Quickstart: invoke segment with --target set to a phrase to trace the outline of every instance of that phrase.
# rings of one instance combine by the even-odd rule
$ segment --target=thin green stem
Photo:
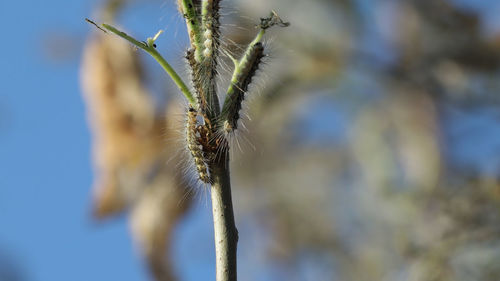
[[[254,39],[250,44],[251,45],[255,45],[257,43],[262,41],[262,38],[265,33],[265,29],[261,29],[260,31]]]
[[[235,222],[233,208],[231,190],[229,167],[229,153],[223,152],[221,157],[209,163],[211,176],[213,180],[211,190],[212,207],[214,227],[214,233],[216,256],[216,281],[237,281],[237,254],[238,232]]]
[[[191,44],[195,51],[195,59],[198,63],[202,62],[203,57],[202,54],[202,32],[203,32],[201,27],[200,18],[194,5],[192,0],[183,0],[181,1],[183,15],[186,19],[186,23]]]
[[[111,32],[123,38],[136,46],[145,50],[149,47],[148,46],[145,42],[141,42],[130,36],[124,32],[121,31],[112,26],[105,23],[104,24],[103,22],[102,27]]]
[[[235,88],[241,75],[242,64],[243,64],[248,61],[248,57],[250,56],[251,52],[251,51],[256,44],[262,41],[262,38],[265,33],[265,29],[261,29],[254,39],[248,46],[242,58],[238,61],[233,59],[235,66],[232,77],[231,82],[226,93],[226,97],[225,101],[224,106],[226,106],[226,102],[230,102],[231,98],[231,95],[233,95],[236,89]]]
[[[212,4],[211,2],[213,1],[209,0],[202,0],[202,19],[203,21],[205,17],[206,18],[209,12],[209,8],[212,8],[208,6]]]
[[[119,36],[128,41],[137,47],[142,49],[152,56],[162,67],[165,71],[171,78],[193,107],[196,107],[196,102],[194,97],[184,82],[171,66],[155,48],[154,45],[154,41],[156,40],[160,33],[157,33],[154,38],[148,38],[147,42],[143,42],[139,41],[134,38],[110,25],[106,24],[102,24],[102,27],[111,32]]]
[[[151,49],[151,50],[147,52],[159,63],[171,78],[176,84],[187,99],[191,105],[191,106],[196,107],[196,101],[194,97],[186,85],[181,78],[164,58],[155,50],[157,49]]]

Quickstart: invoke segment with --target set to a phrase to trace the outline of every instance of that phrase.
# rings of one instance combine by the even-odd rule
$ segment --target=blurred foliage
[[[484,17],[478,10],[446,0],[367,1],[333,0],[299,1],[295,0],[249,1],[222,2],[242,15],[256,20],[272,7],[292,26],[278,32],[267,46],[269,64],[261,71],[250,91],[251,98],[244,106],[249,117],[232,140],[232,174],[236,218],[240,233],[240,280],[482,280],[498,280],[500,276],[500,193],[498,156],[500,151],[499,110],[500,31],[485,33]],[[132,107],[148,104],[136,94],[144,91],[134,77],[140,77],[140,71],[125,78],[123,72],[133,53],[118,58],[118,50],[97,61],[116,60],[123,70],[90,72],[100,78],[113,74],[111,79],[123,79],[123,92],[131,90],[137,99],[131,102],[113,100],[128,114],[126,120],[138,128],[125,132],[141,135],[136,144],[126,145],[129,136],[120,136],[118,143],[125,146],[123,151],[148,160],[127,170],[126,175],[142,175],[163,158],[159,143],[139,151],[160,134],[153,128],[169,126],[149,120],[150,114],[143,115]],[[156,188],[145,188],[146,184],[137,184],[127,204],[133,209],[132,221],[145,223],[146,219],[134,219],[142,211],[135,211],[150,194],[177,190],[169,201],[158,199],[152,221],[183,212],[169,209],[173,202],[181,202],[187,187],[169,189],[180,173],[158,168],[157,177],[169,177]],[[229,14],[223,21],[227,38],[224,45],[230,53],[238,53],[254,34],[253,21]],[[464,120],[456,112],[481,119],[486,130],[470,136]],[[463,154],[478,155],[481,148],[490,157],[471,163],[458,159]],[[158,241],[167,236],[168,231],[159,232]],[[451,128],[462,128],[463,134],[455,134]],[[100,45],[115,44],[107,37]],[[121,160],[107,166],[122,166],[125,161]],[[136,237],[147,237],[142,232],[135,230]],[[89,102],[91,112],[99,105]],[[247,32],[233,26],[242,26]]]
[[[496,36],[485,36],[481,26],[481,15],[448,1],[416,1],[272,1],[283,16],[292,22],[293,31],[280,33],[277,37],[280,52],[289,51],[281,68],[272,68],[273,81],[263,86],[261,95],[249,108],[253,121],[247,123],[249,138],[256,144],[257,153],[243,153],[236,162],[241,162],[234,177],[235,185],[248,187],[235,199],[239,204],[247,198],[244,211],[253,214],[272,237],[261,251],[271,267],[282,268],[274,279],[299,280],[498,280],[499,234],[498,173],[486,173],[479,167],[454,163],[449,147],[458,140],[446,136],[448,123],[461,121],[449,119],[449,108],[482,115],[481,109],[497,104],[500,47]],[[497,118],[488,125],[499,136]],[[249,9],[264,7],[239,1]],[[482,143],[472,143],[463,149],[473,149]],[[254,16],[263,11],[256,9]],[[498,166],[488,170],[498,171]]]

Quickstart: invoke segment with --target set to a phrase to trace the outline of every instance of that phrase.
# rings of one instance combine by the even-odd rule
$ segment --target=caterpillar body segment
[[[185,57],[188,63],[191,70],[191,77],[195,92],[195,96],[198,110],[203,114],[206,110],[207,106],[206,95],[204,92],[203,83],[203,79],[201,76],[200,65],[196,62],[195,57],[195,50],[191,48],[187,50]]]
[[[215,66],[217,62],[220,32],[220,19],[219,8],[220,10],[219,0],[203,0],[202,5],[202,23],[204,31],[203,34],[203,43],[204,47],[203,54],[206,61]]]
[[[193,158],[195,166],[197,170],[199,179],[205,183],[210,183],[210,179],[204,153],[202,145],[200,143],[200,127],[197,123],[197,112],[193,107],[189,107],[187,113],[186,136],[187,147],[191,154]]]
[[[201,23],[203,31],[201,35],[202,39],[202,55],[203,59],[199,65],[197,72],[198,71],[201,83],[202,93],[206,102],[205,106],[203,110],[211,121],[215,121],[220,112],[220,107],[216,90],[217,62],[219,53],[220,23],[219,4],[220,0],[201,0]]]

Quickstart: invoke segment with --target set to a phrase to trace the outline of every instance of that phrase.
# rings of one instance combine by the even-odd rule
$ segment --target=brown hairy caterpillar
[[[205,183],[210,183],[210,179],[204,155],[203,150],[199,141],[200,130],[197,124],[197,113],[195,109],[189,106],[187,114],[186,135],[187,146],[193,158],[198,174],[200,180]]]
[[[202,83],[200,75],[199,66],[196,61],[194,55],[195,51],[191,48],[186,51],[186,55],[185,57],[191,70],[191,72],[192,80],[195,92],[195,96],[197,100],[197,107],[199,108],[200,112],[204,112],[204,110],[206,107],[206,101],[204,93],[203,95]]]
[[[264,48],[261,42],[257,42],[248,49],[242,60],[237,67],[240,69],[232,80],[226,96],[226,101],[222,110],[222,114],[225,118],[222,125],[225,132],[230,133],[237,129],[237,123],[240,117],[239,112],[242,106],[242,102],[254,75],[259,66],[261,60],[264,56]]]
[[[207,116],[210,120],[215,121],[220,112],[220,106],[218,101],[216,88],[217,62],[219,51],[219,30],[220,26],[219,17],[219,4],[220,0],[203,0],[201,10],[201,45],[199,45],[202,57],[202,61],[195,60],[199,62],[198,69],[195,71],[201,79],[199,79],[201,83],[202,94],[205,98],[206,102],[205,107],[200,108],[200,112],[206,113]]]
[[[220,7],[219,4],[220,0],[205,0],[203,4],[202,24],[204,28],[203,38],[204,42],[203,41],[204,47],[203,54],[206,60],[210,60],[209,61],[212,65],[216,64],[216,58],[218,54],[219,38],[220,34],[219,33],[220,23],[219,18],[220,16],[219,11]]]

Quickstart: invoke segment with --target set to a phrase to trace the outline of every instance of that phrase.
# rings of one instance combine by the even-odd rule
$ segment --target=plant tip
[[[290,25],[290,23],[288,22],[283,21],[277,13],[276,11],[272,10],[270,13],[269,17],[265,18],[260,18],[261,22],[257,27],[259,27],[264,30],[265,30],[275,25],[277,25],[281,27],[286,27]]]
[[[155,35],[153,38],[153,41],[156,41],[159,36],[163,33],[163,30],[159,30]]]
[[[86,21],[91,24],[93,25],[97,28],[105,33],[107,33],[107,31],[102,28],[97,24],[93,21],[87,18],[85,18],[85,22]]]

